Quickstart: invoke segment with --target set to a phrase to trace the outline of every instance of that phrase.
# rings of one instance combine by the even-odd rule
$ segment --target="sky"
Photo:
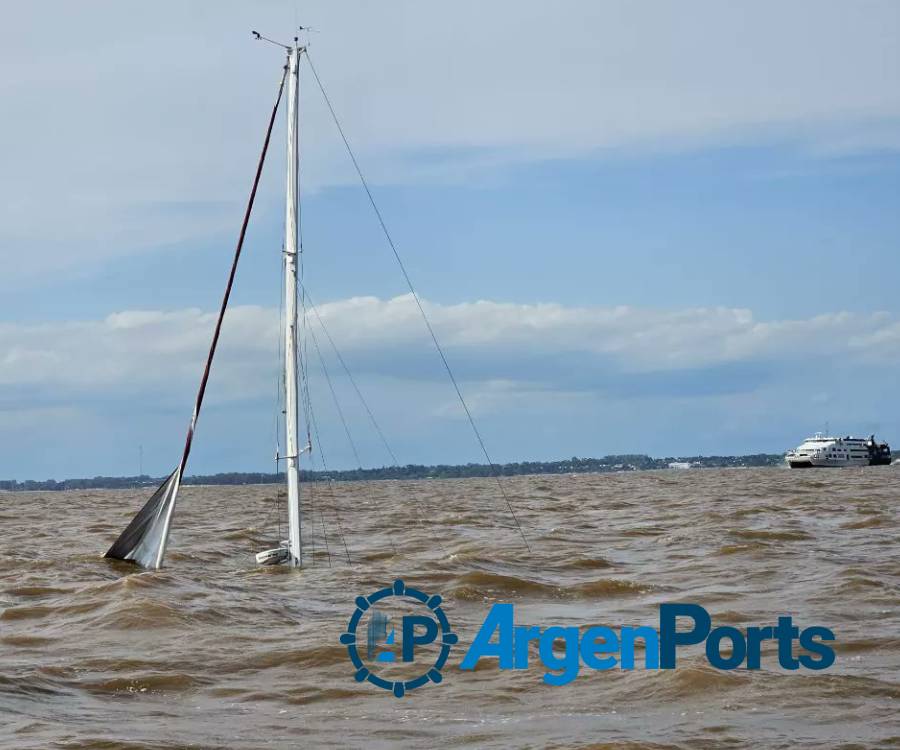
[[[0,480],[167,473],[177,462],[281,66],[279,49],[250,39],[250,30],[287,40],[298,23],[315,28],[304,39],[492,455],[499,462],[639,452],[659,456],[782,452],[817,430],[880,436],[900,446],[897,376],[900,359],[900,45],[900,5],[894,2],[491,2],[99,2],[6,4],[6,36],[0,55],[2,118],[0,200]],[[462,463],[483,458],[307,67],[301,78],[301,177],[305,282],[314,304],[401,463]],[[275,446],[285,121],[279,119],[187,472],[272,471]],[[379,466],[392,462],[317,323],[310,319],[362,465]],[[316,354],[306,351],[312,399],[328,466],[357,465]]]

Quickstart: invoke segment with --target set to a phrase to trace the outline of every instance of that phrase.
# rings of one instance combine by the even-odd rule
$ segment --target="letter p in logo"
[[[434,642],[438,633],[437,623],[430,617],[422,615],[407,615],[402,618],[402,661],[411,663],[414,659],[414,650],[416,645],[425,645]],[[416,630],[417,626],[424,627],[424,632],[417,635]]]

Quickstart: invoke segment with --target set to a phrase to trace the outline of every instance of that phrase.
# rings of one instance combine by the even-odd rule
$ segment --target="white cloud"
[[[479,388],[484,401],[500,401],[517,389],[554,391],[621,390],[624,383],[666,393],[683,389],[688,375],[695,395],[718,392],[723,386],[751,390],[755,380],[745,381],[742,372],[782,374],[786,368],[854,365],[896,365],[900,359],[900,322],[888,314],[825,314],[802,320],[756,321],[748,309],[704,308],[669,311],[626,307],[608,308],[571,307],[555,304],[526,305],[483,301],[454,305],[424,303],[436,331],[460,377]],[[161,399],[192,390],[201,369],[215,317],[213,313],[190,309],[175,311],[121,311],[100,320],[47,324],[2,324],[0,334],[0,385],[40,402],[61,397],[72,400],[148,392]],[[412,298],[408,295],[386,300],[365,296],[323,304],[318,311],[351,367],[360,375],[426,381],[444,377]],[[231,308],[226,319],[214,378],[217,399],[247,399],[270,393],[278,340],[277,310],[252,306]],[[327,354],[327,340],[318,329],[319,344]]]
[[[824,154],[897,146],[900,120],[898,5],[892,2],[764,2],[736,4],[702,0],[685,3],[569,2],[303,3],[303,19],[323,30],[311,40],[318,67],[372,178],[383,181],[458,178],[508,162],[583,155],[602,149],[677,148],[775,138],[797,140]],[[293,7],[229,2],[186,3],[50,3],[10,5],[3,16],[9,32],[0,53],[0,88],[4,101],[4,138],[0,148],[0,256],[7,280],[45,270],[49,253],[57,270],[233,229],[235,206],[244,199],[278,71],[279,51],[250,41],[249,30],[256,27],[279,36],[295,21]],[[304,90],[304,180],[311,187],[346,182],[351,172],[309,79]],[[277,168],[267,182],[273,193],[281,188]]]
[[[782,450],[829,419],[838,429],[895,436],[900,427],[893,412],[891,384],[882,374],[900,367],[900,320],[888,314],[831,313],[798,320],[759,321],[748,310],[720,308],[670,309],[575,307],[553,304],[524,305],[484,301],[446,306],[425,301],[426,308],[495,459],[508,460],[640,451],[661,455]],[[214,324],[214,313],[196,309],[168,311],[124,310],[99,319],[59,323],[0,323],[0,437],[7,449],[0,460],[0,476],[61,477],[136,471],[137,446],[143,444],[148,465],[159,474],[169,467],[187,421]],[[319,311],[402,463],[481,460],[412,300],[405,296],[392,299],[365,297],[322,303]],[[274,309],[238,305],[228,312],[208,392],[191,471],[267,470],[271,458],[277,381],[278,312]],[[389,460],[319,330],[317,337],[366,466]],[[310,363],[312,397],[330,466],[355,466],[317,360]]]

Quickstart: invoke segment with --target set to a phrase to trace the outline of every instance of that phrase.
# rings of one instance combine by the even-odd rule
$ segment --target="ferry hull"
[[[868,466],[870,464],[850,463],[839,464],[833,463],[814,463],[810,461],[801,460],[799,461],[788,461],[790,468],[795,469],[830,469],[853,468]]]
[[[793,469],[828,469],[857,468],[870,466],[889,465],[891,461],[875,458],[865,461],[839,461],[802,458],[796,459],[787,459],[788,466]]]

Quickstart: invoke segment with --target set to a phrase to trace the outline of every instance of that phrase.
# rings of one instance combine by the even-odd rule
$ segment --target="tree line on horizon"
[[[494,476],[514,476],[544,474],[597,473],[666,469],[672,463],[687,463],[697,468],[760,467],[780,465],[784,460],[782,454],[755,454],[739,456],[701,456],[654,458],[641,454],[626,454],[592,458],[573,457],[565,460],[516,462],[491,465],[478,463],[425,465],[414,464],[379,468],[321,471],[300,471],[301,481],[353,481],[472,478]],[[104,477],[58,480],[0,480],[0,491],[46,491],[96,489],[126,489],[160,484],[166,477],[143,476]],[[253,472],[225,472],[211,475],[196,475],[185,477],[183,485],[242,485],[275,483],[283,481],[284,474]]]

